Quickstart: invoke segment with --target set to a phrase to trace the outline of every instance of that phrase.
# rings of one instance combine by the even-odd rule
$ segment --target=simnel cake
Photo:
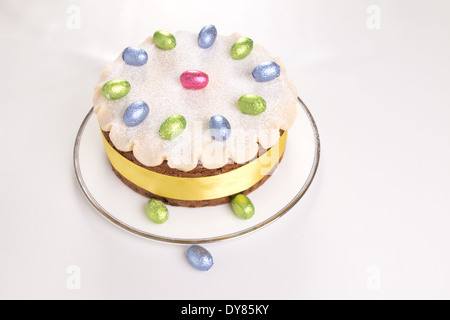
[[[119,57],[104,68],[94,92],[94,112],[97,116],[106,152],[115,174],[131,189],[149,198],[156,198],[170,205],[191,207],[210,206],[231,202],[232,196],[239,193],[248,194],[263,184],[281,161],[286,145],[288,131],[292,126],[296,117],[297,90],[280,59],[270,55],[266,49],[249,38],[236,33],[226,36],[218,35],[215,25],[207,25],[198,32],[180,31],[172,33],[160,29],[138,46],[129,46],[122,51]]]

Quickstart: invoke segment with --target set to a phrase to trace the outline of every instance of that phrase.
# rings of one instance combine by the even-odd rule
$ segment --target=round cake
[[[231,201],[232,196],[239,193],[248,194],[266,181],[282,159],[286,145],[287,133],[296,118],[297,91],[280,60],[270,55],[267,50],[247,37],[235,33],[228,36],[218,35],[215,27],[209,24],[196,33],[185,31],[170,33],[166,31],[157,31],[140,45],[125,48],[118,58],[104,68],[94,92],[94,112],[97,116],[108,158],[116,175],[129,187],[146,197],[158,199],[170,205],[193,207],[217,205]]]

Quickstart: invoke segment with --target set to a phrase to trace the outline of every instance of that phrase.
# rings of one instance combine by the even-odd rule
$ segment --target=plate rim
[[[217,236],[195,239],[188,239],[162,236],[142,231],[129,225],[109,214],[107,210],[101,206],[89,190],[84,181],[81,171],[79,157],[80,142],[85,128],[93,113],[94,107],[92,107],[83,120],[76,136],[73,151],[73,164],[76,177],[79,186],[83,194],[94,208],[106,219],[124,230],[141,237],[153,240],[171,243],[182,244],[198,244],[218,242],[243,236],[267,226],[283,216],[296,205],[310,187],[314,179],[317,172],[320,158],[321,150],[320,138],[318,128],[316,122],[307,106],[300,97],[297,97],[297,101],[306,113],[314,134],[315,152],[312,167],[306,180],[299,192],[281,209],[276,213],[255,225],[242,230]]]

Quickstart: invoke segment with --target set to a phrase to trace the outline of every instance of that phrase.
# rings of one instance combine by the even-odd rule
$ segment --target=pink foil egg
[[[201,89],[207,86],[208,82],[209,82],[209,78],[207,74],[201,71],[195,70],[188,70],[184,72],[183,72],[180,77],[180,81],[183,87],[187,89]]]

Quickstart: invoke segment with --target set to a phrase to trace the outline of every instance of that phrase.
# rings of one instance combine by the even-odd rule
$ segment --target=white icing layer
[[[197,34],[185,30],[174,33],[178,45],[172,50],[162,50],[155,46],[151,37],[138,46],[148,52],[148,62],[142,66],[127,65],[122,58],[122,54],[103,70],[94,92],[94,107],[101,129],[110,132],[110,138],[115,147],[122,151],[133,151],[135,157],[143,164],[149,166],[158,166],[166,159],[170,167],[185,171],[193,170],[199,163],[204,167],[210,169],[221,167],[230,162],[243,163],[255,157],[258,151],[258,143],[267,150],[279,140],[279,130],[289,130],[295,120],[297,92],[283,65],[279,59],[273,57],[261,46],[255,43],[252,53],[242,60],[233,60],[230,54],[231,46],[241,36],[235,33],[229,36],[218,36],[212,47],[205,49],[198,47]],[[187,126],[181,135],[170,141],[162,139],[159,134],[159,129],[164,120],[174,114],[181,114],[186,118]],[[142,100],[148,104],[150,111],[146,119],[136,127],[128,127],[123,121],[123,113],[132,102]],[[255,94],[261,96],[267,103],[266,111],[258,115],[245,115],[238,108],[238,99],[244,94]],[[117,100],[109,100],[102,95],[102,85],[112,79],[126,79],[131,85],[131,90],[126,96]],[[224,116],[231,124],[231,136],[225,141],[214,141],[209,131],[209,121],[212,116],[217,114]],[[205,88],[197,90],[185,89],[180,82],[180,75],[187,70],[201,70],[209,76],[209,83]],[[256,82],[252,75],[253,70],[258,64],[273,60],[281,66],[281,73],[279,77],[268,82]]]

